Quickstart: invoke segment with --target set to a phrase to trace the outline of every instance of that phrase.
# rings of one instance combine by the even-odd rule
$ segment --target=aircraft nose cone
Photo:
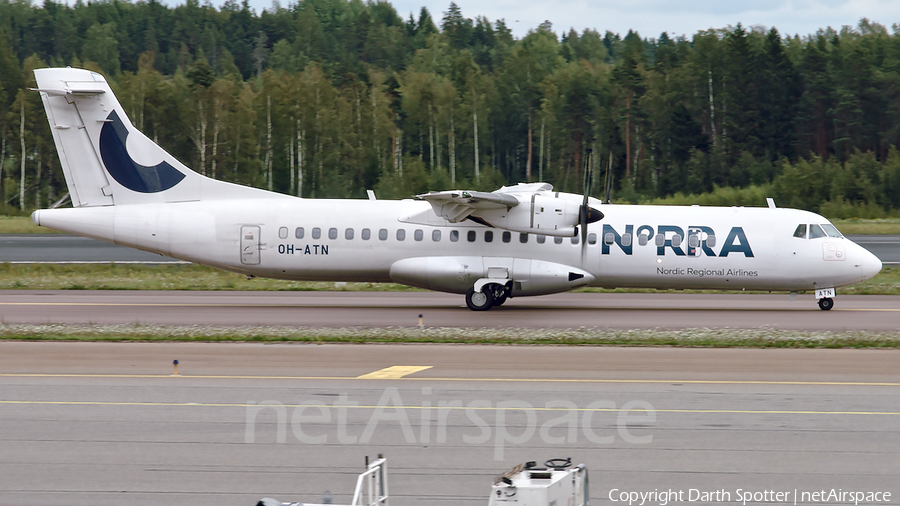
[[[883,265],[880,259],[870,252],[861,247],[862,251],[862,258],[861,265],[863,273],[863,280],[873,277],[881,271]]]

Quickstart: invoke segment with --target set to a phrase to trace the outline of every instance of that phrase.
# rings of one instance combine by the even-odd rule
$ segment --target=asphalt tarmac
[[[107,263],[111,262],[124,263],[134,262],[139,263],[171,263],[179,261],[172,258],[133,249],[83,237],[59,234],[24,234],[22,235],[0,235],[0,262],[12,262],[25,263],[48,262],[82,263],[89,262]],[[861,235],[847,237],[873,253],[886,264],[900,264],[900,236],[892,235]]]
[[[845,501],[803,501],[814,493],[892,494],[886,502],[859,501],[863,504],[895,504],[900,496],[896,465],[900,460],[900,350],[759,350],[577,347],[507,347],[435,345],[307,345],[0,342],[0,504],[6,506],[251,505],[265,495],[287,501],[321,502],[329,490],[336,504],[347,504],[366,455],[388,457],[391,505],[485,505],[493,478],[521,461],[568,457],[589,467],[592,504],[629,504],[621,493],[673,491],[685,505],[691,496],[706,491],[709,504],[747,504],[819,504],[849,504]],[[173,359],[179,359],[179,376],[173,376]]]
[[[76,291],[37,291],[12,290],[0,292],[0,322],[15,323],[206,325],[233,326],[260,325],[321,327],[415,327],[421,314],[427,327],[599,328],[616,329],[757,328],[797,330],[837,330],[896,331],[900,320],[900,296],[841,296],[838,289],[834,310],[820,311],[812,294],[799,295],[792,302],[786,294],[702,294],[662,293],[626,294],[566,293],[546,296],[515,298],[487,312],[472,312],[465,307],[463,296],[431,292],[266,292]]]

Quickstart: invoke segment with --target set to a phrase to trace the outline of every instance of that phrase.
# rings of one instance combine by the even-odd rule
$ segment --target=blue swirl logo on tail
[[[121,185],[136,192],[145,193],[154,193],[164,191],[174,187],[186,176],[165,161],[153,166],[149,167],[138,164],[128,154],[126,146],[126,139],[129,134],[128,130],[116,112],[112,110],[101,130],[99,144],[101,158],[109,174]]]

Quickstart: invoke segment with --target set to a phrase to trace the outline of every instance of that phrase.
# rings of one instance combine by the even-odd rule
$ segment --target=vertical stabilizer
[[[75,105],[76,97],[86,107],[89,103],[96,106],[108,87],[102,77],[89,71],[76,69],[66,69],[64,74],[52,69],[35,70],[36,78],[58,153],[73,205],[79,207],[113,205],[112,195],[104,195],[104,189],[108,189],[109,183],[100,161],[92,145],[88,132]],[[69,89],[69,82],[77,86]]]
[[[103,76],[89,70],[66,68],[49,68],[34,71],[74,207],[88,207],[138,203],[179,202],[199,200],[203,177],[188,169],[133,126]]]

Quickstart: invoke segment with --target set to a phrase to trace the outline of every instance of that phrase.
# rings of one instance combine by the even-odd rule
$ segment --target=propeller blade
[[[587,163],[585,168],[585,172],[583,194],[583,202],[579,210],[579,220],[581,240],[581,256],[582,266],[584,266],[586,255],[586,250],[588,242],[587,228],[590,209],[588,205],[590,182],[591,164],[592,152],[589,152]]]
[[[606,193],[605,203],[610,204],[611,188],[611,173],[613,158],[612,150],[610,150],[609,157],[609,161],[606,174],[606,179],[605,183],[606,189],[605,193]]]

